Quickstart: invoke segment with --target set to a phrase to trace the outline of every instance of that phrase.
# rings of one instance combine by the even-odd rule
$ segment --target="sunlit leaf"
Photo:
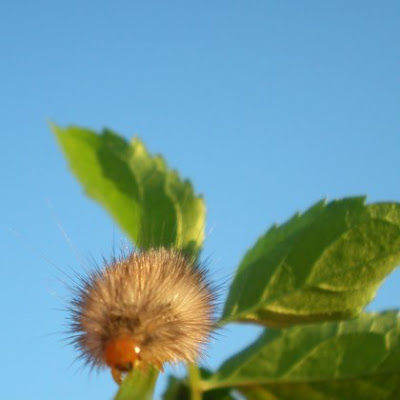
[[[146,375],[139,370],[134,370],[125,378],[121,384],[118,392],[116,396],[115,395],[115,400],[151,400],[153,397],[153,393],[156,381],[158,376],[158,372],[156,369],[150,368]]]
[[[271,326],[285,326],[298,323],[356,317],[374,296],[381,282],[400,263],[400,203],[382,203],[365,205],[364,198],[349,198],[328,203],[322,201],[316,204],[303,214],[298,214],[281,226],[273,226],[247,253],[241,263],[234,278],[224,310],[222,319],[226,321],[252,321]]]
[[[205,214],[204,200],[195,194],[191,183],[187,180],[182,180],[176,171],[169,169],[161,156],[153,156],[149,154],[140,140],[136,138],[131,143],[109,130],[105,130],[99,135],[90,130],[72,126],[64,129],[53,124],[52,128],[68,160],[71,169],[83,186],[87,194],[103,206],[140,249],[160,246],[177,247],[195,254],[201,247],[204,240]]]

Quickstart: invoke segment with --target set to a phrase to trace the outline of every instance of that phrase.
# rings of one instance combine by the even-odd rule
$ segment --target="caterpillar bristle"
[[[182,252],[172,249],[158,248],[140,252],[136,251],[120,257],[115,257],[102,268],[96,267],[87,277],[80,277],[80,283],[74,291],[74,296],[70,304],[70,328],[71,340],[78,351],[83,363],[94,369],[109,367],[115,380],[119,383],[124,373],[135,367],[146,371],[150,365],[162,370],[164,363],[193,362],[200,358],[214,325],[216,294],[207,279],[205,268],[197,263],[195,257],[186,257]]]

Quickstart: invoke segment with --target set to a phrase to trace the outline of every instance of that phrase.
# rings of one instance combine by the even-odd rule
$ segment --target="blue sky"
[[[110,399],[116,388],[108,372],[90,375],[73,362],[76,353],[62,342],[65,319],[65,290],[62,271],[80,270],[91,256],[98,260],[110,254],[114,243],[123,246],[123,235],[99,206],[87,198],[71,174],[48,128],[49,119],[63,126],[72,123],[98,129],[107,126],[129,138],[137,133],[152,152],[163,153],[169,164],[193,180],[197,192],[204,194],[208,205],[207,238],[204,253],[209,258],[215,281],[228,280],[246,250],[272,223],[281,222],[325,196],[330,199],[367,193],[369,201],[400,200],[399,170],[400,128],[400,3],[396,1],[225,1],[70,1],[66,2],[3,0],[0,5],[0,112],[2,152],[0,170],[2,186],[0,232],[1,250],[0,313],[5,320],[0,331],[2,396],[10,400],[26,398],[55,399]],[[248,344],[258,332],[254,328],[230,327],[210,346],[206,365],[215,368],[236,349]],[[400,273],[393,273],[368,309],[378,310],[399,306]]]

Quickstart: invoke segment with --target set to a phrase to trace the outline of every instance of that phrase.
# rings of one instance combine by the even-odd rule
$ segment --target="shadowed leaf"
[[[210,388],[225,387],[236,388],[249,399],[287,400],[291,399],[302,400],[395,400],[400,392],[400,320],[397,312],[387,312],[380,314],[365,314],[354,320],[339,322],[328,322],[301,326],[279,330],[269,329],[252,345],[223,364],[219,370],[205,385]]]

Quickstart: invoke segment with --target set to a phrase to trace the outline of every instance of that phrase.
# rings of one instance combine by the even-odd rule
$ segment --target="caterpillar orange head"
[[[106,363],[111,369],[112,376],[117,383],[121,383],[123,375],[131,370],[132,368],[137,367],[141,360],[140,356],[141,348],[135,340],[128,336],[122,336],[108,340],[104,352],[104,359]]]

